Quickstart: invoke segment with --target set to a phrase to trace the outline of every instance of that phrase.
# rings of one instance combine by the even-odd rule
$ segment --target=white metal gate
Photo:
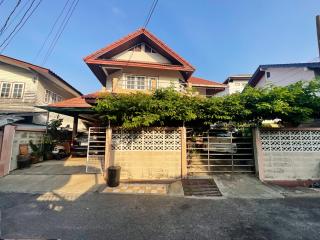
[[[215,173],[253,173],[255,168],[254,167],[253,144],[252,139],[252,135],[236,134],[228,132],[219,132],[211,131],[197,132],[192,129],[188,129],[187,134],[187,160],[188,176],[207,175],[211,175]]]
[[[105,154],[106,138],[106,128],[104,127],[91,127],[89,128],[88,141],[87,153],[86,168],[86,172],[89,173],[94,173],[101,172],[102,174],[104,167]]]

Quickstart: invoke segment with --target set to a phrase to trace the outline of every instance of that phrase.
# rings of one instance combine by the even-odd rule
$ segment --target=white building
[[[245,87],[252,76],[253,75],[247,74],[240,74],[236,75],[233,75],[227,78],[223,83],[226,87],[224,91],[218,93],[216,96],[221,96],[228,95],[239,92],[241,93]]]
[[[320,76],[320,62],[315,62],[311,63],[302,63],[282,64],[260,65],[253,75],[248,84],[254,87],[259,88],[263,88],[269,86],[286,86],[299,81],[309,81],[314,79],[318,76]]]

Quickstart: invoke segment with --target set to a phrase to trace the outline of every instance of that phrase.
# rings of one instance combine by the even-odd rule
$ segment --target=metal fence
[[[253,141],[251,131],[247,130],[242,132],[232,133],[225,131],[216,131],[212,130],[204,131],[196,131],[193,129],[187,129],[187,167],[189,176],[200,175],[210,175],[214,173],[250,173],[254,172]]]

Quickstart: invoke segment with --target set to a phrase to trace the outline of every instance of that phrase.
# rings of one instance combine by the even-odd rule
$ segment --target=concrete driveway
[[[82,194],[97,191],[105,183],[101,175],[102,174],[89,174],[85,173],[85,158],[70,158],[63,161],[52,160],[43,162],[33,165],[29,168],[20,170],[15,170],[10,174],[0,179],[0,191],[3,192],[36,193],[43,193],[48,192],[61,193]]]

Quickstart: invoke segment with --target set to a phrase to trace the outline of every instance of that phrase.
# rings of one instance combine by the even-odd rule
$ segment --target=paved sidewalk
[[[107,187],[101,192],[104,193],[108,193],[137,194],[143,194],[162,195],[166,195],[167,193],[168,184],[149,184],[129,183],[122,183],[117,187]]]
[[[60,161],[52,160],[43,162],[33,165],[29,168],[14,171],[10,174],[0,179],[0,192],[36,193],[43,193],[50,192],[62,194],[67,194],[67,193],[80,195],[83,194],[97,191],[106,184],[101,174],[85,174],[85,158],[70,158],[64,161],[58,160]]]

